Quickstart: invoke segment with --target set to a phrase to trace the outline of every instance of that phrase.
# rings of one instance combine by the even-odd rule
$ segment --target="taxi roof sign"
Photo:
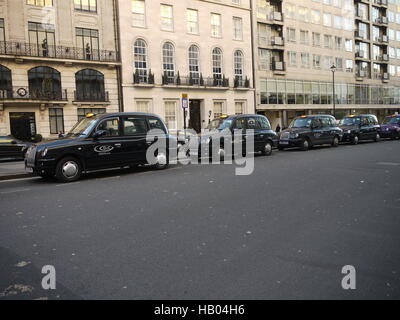
[[[86,118],[91,118],[95,116],[95,114],[93,113],[87,113],[86,116]]]

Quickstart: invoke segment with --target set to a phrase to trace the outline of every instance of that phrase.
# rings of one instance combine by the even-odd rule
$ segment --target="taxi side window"
[[[237,119],[235,122],[235,129],[245,129],[245,119],[243,118],[239,118],[241,119]]]
[[[247,129],[256,129],[256,119],[252,118],[248,118],[247,121]]]
[[[161,120],[156,118],[149,118],[148,121],[149,121],[149,125],[151,130],[153,129],[157,129],[161,130],[165,132],[165,127]]]
[[[260,128],[266,130],[270,130],[271,128],[269,121],[265,118],[263,117],[262,117],[258,118],[258,119],[260,126]]]
[[[313,118],[312,124],[314,128],[322,128],[322,123],[320,118],[315,118],[314,120]]]
[[[142,134],[146,134],[147,132],[147,127],[146,120],[142,118],[127,118],[125,119],[124,120],[123,131],[125,136],[128,136]]]
[[[364,126],[368,126],[369,124],[368,118],[364,117],[361,119],[361,125]]]
[[[377,117],[372,116],[370,118],[369,116],[370,124],[375,125],[379,124],[378,123],[377,119],[375,118]]]
[[[106,137],[110,137],[119,136],[119,120],[117,119],[107,119],[103,121],[98,125],[97,130],[102,130],[106,131]]]

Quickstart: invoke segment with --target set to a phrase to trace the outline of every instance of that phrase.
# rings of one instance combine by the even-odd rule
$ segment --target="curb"
[[[26,173],[21,173],[19,174],[12,174],[8,175],[0,176],[0,181],[3,181],[17,179],[23,178],[34,177],[34,175]]]

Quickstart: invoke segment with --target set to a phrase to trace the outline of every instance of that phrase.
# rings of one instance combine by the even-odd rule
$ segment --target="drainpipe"
[[[256,113],[257,106],[257,102],[256,77],[256,71],[255,67],[256,61],[255,51],[254,44],[255,46],[254,35],[254,17],[253,4],[253,0],[250,0],[250,11],[251,31],[251,40],[252,60],[252,73],[254,93],[254,106],[255,110],[254,113]]]
[[[114,19],[113,17],[114,23],[114,37],[116,52],[117,59],[120,63],[122,62],[121,57],[121,49],[120,51],[121,45],[120,35],[119,16],[119,5],[118,0],[113,0],[113,8],[114,14],[113,12]],[[120,112],[124,112],[124,102],[122,84],[122,66],[117,64],[116,69],[118,86],[117,84],[118,96],[119,113]]]

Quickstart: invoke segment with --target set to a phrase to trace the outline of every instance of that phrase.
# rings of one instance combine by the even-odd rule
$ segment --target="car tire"
[[[271,142],[269,141],[267,141],[264,146],[263,150],[261,151],[262,153],[262,155],[266,156],[270,156],[272,154],[273,146]]]
[[[335,136],[332,142],[331,146],[334,147],[338,147],[339,145],[340,140],[338,136]]]
[[[353,145],[357,145],[359,143],[359,139],[358,135],[356,135],[352,137],[351,140],[351,144]]]
[[[59,161],[56,168],[56,172],[55,177],[59,180],[66,183],[71,182],[73,182],[79,180],[82,174],[82,166],[79,160],[73,157],[65,157]]]
[[[163,170],[169,167],[168,152],[167,154],[166,150],[159,150],[157,154],[157,162],[154,166],[155,169],[158,170]]]
[[[303,139],[301,143],[300,149],[303,151],[308,151],[310,148],[310,143],[308,139]]]
[[[375,142],[379,142],[380,140],[380,134],[378,133],[376,133],[374,140]]]

